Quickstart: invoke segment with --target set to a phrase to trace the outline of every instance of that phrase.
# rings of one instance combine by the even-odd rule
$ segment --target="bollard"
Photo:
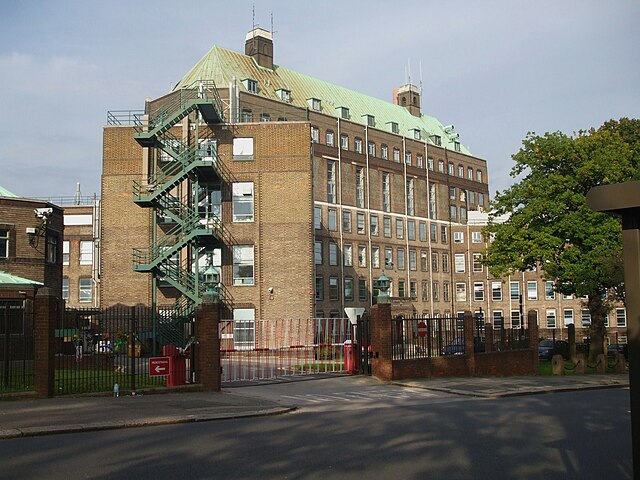
[[[600,374],[604,374],[606,373],[607,365],[607,359],[606,355],[602,354],[598,354],[596,358],[596,373]]]
[[[552,371],[553,375],[563,375],[564,373],[564,361],[562,356],[558,354],[552,357]]]
[[[615,358],[616,358],[615,372],[618,373],[625,373],[626,371],[626,359],[623,353],[617,353]]]
[[[584,354],[580,353],[576,355],[576,364],[575,373],[578,374],[584,374],[585,372],[585,358]]]
[[[119,384],[117,383],[114,384],[113,393],[114,397],[119,397]]]

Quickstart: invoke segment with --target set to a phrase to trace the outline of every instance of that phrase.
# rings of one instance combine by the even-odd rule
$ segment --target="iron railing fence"
[[[16,393],[34,390],[34,321],[32,303],[26,300],[1,299],[0,304],[0,393]]]
[[[142,306],[135,307],[117,306],[106,309],[68,309],[60,316],[55,333],[55,388],[56,394],[84,393],[113,391],[116,384],[123,391],[166,386],[166,377],[149,376],[149,357],[161,356],[163,351],[161,329],[166,327],[167,309],[157,312],[150,308]],[[185,379],[193,379],[192,360],[188,357],[185,362],[186,366]],[[187,322],[172,327],[186,329],[191,325]]]
[[[529,330],[522,328],[493,328],[493,340],[492,351],[506,351],[529,348],[530,340]]]
[[[344,343],[353,339],[352,327],[348,319],[338,318],[306,319],[250,320],[221,320],[221,348],[222,382],[227,383],[268,380],[291,376],[340,372],[344,372]]]
[[[464,354],[464,327],[461,319],[450,317],[416,317],[407,319],[392,319],[392,356],[393,360],[425,358],[437,357],[442,355],[459,354]]]

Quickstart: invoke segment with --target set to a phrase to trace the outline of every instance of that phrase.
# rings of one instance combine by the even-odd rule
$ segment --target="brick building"
[[[8,275],[4,278],[14,278],[14,286],[8,281],[0,290],[0,297],[7,299],[16,299],[33,298],[41,285],[51,288],[54,294],[60,297],[62,286],[62,260],[63,216],[61,208],[51,203],[39,200],[20,198],[0,187],[0,271]]]
[[[236,320],[236,328],[247,329],[246,342],[253,343],[253,320],[289,317],[343,317],[345,307],[369,308],[373,300],[372,285],[383,272],[392,280],[391,292],[404,313],[449,314],[482,306],[490,316],[501,310],[505,325],[517,325],[510,290],[493,304],[497,294],[478,296],[495,286],[483,271],[474,271],[478,227],[471,224],[468,217],[489,207],[487,162],[470,154],[455,128],[421,112],[422,92],[410,83],[395,90],[390,103],[275,65],[272,34],[258,28],[246,35],[244,55],[215,46],[165,96],[147,102],[144,111],[109,112],[104,130],[100,297],[103,307],[118,303],[158,305],[174,312],[191,311],[207,288],[219,288],[227,317]]]

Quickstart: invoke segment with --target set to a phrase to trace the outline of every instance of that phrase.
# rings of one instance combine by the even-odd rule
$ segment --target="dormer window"
[[[397,134],[399,134],[399,127],[397,122],[388,122],[388,124],[392,133]]]
[[[279,95],[281,101],[285,103],[291,103],[291,91],[289,90],[284,89],[280,89],[276,91]]]
[[[316,98],[310,98],[306,100],[309,106],[312,110],[319,111],[321,110],[321,100]]]
[[[442,143],[441,136],[437,135],[432,135],[430,138],[433,143],[437,146],[441,146]]]
[[[460,151],[460,142],[456,141],[454,143],[454,150],[458,152]]]
[[[368,127],[375,127],[375,116],[367,114],[362,116],[364,117],[365,120]]]
[[[416,140],[420,140],[421,138],[421,133],[419,129],[413,129],[413,138]]]
[[[347,120],[351,117],[350,116],[349,109],[346,107],[337,107],[337,108],[340,118]]]
[[[253,79],[248,78],[242,81],[242,82],[245,87],[249,93],[257,94],[258,92],[258,83],[257,81]]]

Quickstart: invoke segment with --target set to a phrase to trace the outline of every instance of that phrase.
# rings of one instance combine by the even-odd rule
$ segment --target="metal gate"
[[[34,320],[31,302],[26,300],[0,300],[0,393],[14,393],[34,390]]]
[[[323,319],[289,319],[249,321],[245,320],[222,320],[220,328],[221,336],[222,383],[228,383],[269,380],[306,375],[344,372],[344,342],[353,338],[349,320],[345,318],[325,318]]]
[[[358,364],[360,373],[366,375],[371,375],[371,369],[370,360],[372,353],[371,349],[370,326],[370,317],[366,314],[359,318],[356,325],[356,339],[358,355]]]

